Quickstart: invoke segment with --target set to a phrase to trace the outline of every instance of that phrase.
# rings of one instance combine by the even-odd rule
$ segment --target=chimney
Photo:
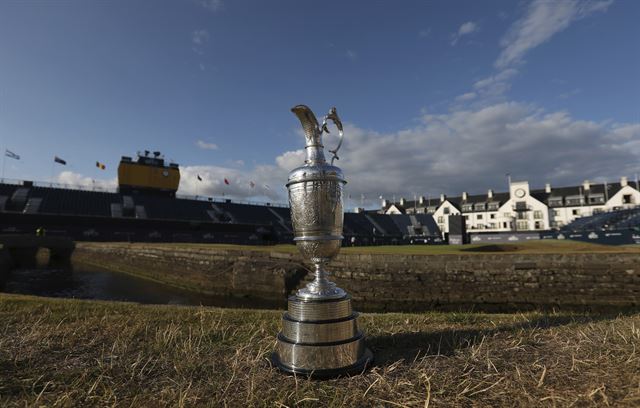
[[[440,197],[440,201],[441,203],[445,201],[446,197],[446,195],[445,194],[441,194]]]
[[[622,176],[620,182],[621,187],[624,187],[628,185],[628,180],[626,176]]]
[[[494,198],[493,197],[493,190],[491,189],[489,189],[487,193],[487,197],[490,199]]]
[[[587,192],[590,190],[590,182],[589,180],[585,180],[583,183],[583,189],[586,193]]]
[[[551,193],[551,187],[550,183],[546,183],[545,186],[545,193]]]
[[[467,192],[463,192],[462,195],[462,200],[465,201],[468,199],[468,195]]]
[[[388,201],[385,199],[383,199],[382,202],[382,207],[385,208],[388,206]]]
[[[426,200],[424,196],[420,196],[419,199],[419,203],[420,205],[424,205]]]
[[[406,202],[405,198],[403,197],[401,197],[400,200],[400,206],[405,206]]]
[[[364,212],[364,208],[358,207],[357,207],[354,209],[355,213],[362,213]]]

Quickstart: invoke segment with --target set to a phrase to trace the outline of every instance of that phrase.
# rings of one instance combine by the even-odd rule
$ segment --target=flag
[[[231,184],[230,183],[228,179],[226,178],[224,178],[224,183],[227,185]]]
[[[251,188],[254,188],[255,187],[255,183],[252,181],[249,182]]]
[[[197,176],[198,181],[202,181],[202,179],[200,175],[198,173]]]
[[[20,156],[11,151],[7,149],[5,151],[5,156],[18,160],[20,160]]]
[[[67,163],[66,161],[62,159],[57,156],[54,156],[54,162],[58,163],[62,165],[66,165]]]
[[[105,170],[106,169],[106,165],[97,161],[96,163],[96,167],[102,170]]]

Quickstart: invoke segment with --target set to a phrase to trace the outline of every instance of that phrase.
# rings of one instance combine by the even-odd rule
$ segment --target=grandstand
[[[77,240],[107,240],[247,243],[256,244],[291,243],[294,238],[289,208],[279,205],[236,202],[229,199],[215,199],[211,197],[181,197],[176,195],[181,177],[178,163],[166,163],[160,152],[145,151],[138,154],[136,159],[123,155],[118,169],[118,191],[99,191],[25,181],[0,181],[0,228],[5,232],[31,233],[41,226],[51,234],[67,235]],[[387,215],[361,212],[345,214],[344,223],[345,243],[362,245],[412,242],[440,242],[440,232],[430,215]]]
[[[180,241],[185,242],[223,242],[267,244],[292,242],[293,234],[289,208],[279,205],[236,202],[229,199],[217,199],[206,197],[180,197],[127,190],[114,192],[73,189],[68,186],[58,186],[27,181],[0,183],[0,223],[4,233],[11,232],[30,233],[42,226],[52,234],[68,235],[78,240]],[[345,213],[344,222],[345,244],[368,245],[411,243],[423,242],[428,243],[440,242],[440,231],[430,215],[421,214],[409,215],[387,215],[375,213],[361,212],[357,213]]]
[[[633,208],[601,213],[590,216],[578,218],[563,228],[562,231],[575,232],[599,230],[640,229],[640,207]]]

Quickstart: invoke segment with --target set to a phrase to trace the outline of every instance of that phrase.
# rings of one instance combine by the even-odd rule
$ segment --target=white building
[[[460,197],[449,198],[442,194],[439,200],[428,200],[423,197],[413,201],[402,199],[397,203],[390,203],[384,200],[381,211],[387,214],[410,213],[425,213],[432,214],[441,231],[445,234],[449,232],[449,215],[463,214],[468,232],[535,231],[563,227],[578,218],[606,212],[635,207],[640,205],[640,189],[637,181],[631,185],[625,176],[619,182],[596,184],[585,181],[582,185],[568,187],[552,188],[550,184],[546,184],[544,189],[531,190],[527,181],[510,182],[509,192],[495,193],[491,190],[482,195],[469,195],[464,191]]]

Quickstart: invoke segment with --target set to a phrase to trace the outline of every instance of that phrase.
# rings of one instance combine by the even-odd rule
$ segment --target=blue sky
[[[320,117],[334,104],[347,126],[340,163],[349,182],[348,191],[354,199],[364,194],[368,205],[375,205],[377,197],[478,193],[490,188],[505,190],[504,174],[531,181],[533,186],[577,184],[586,179],[613,180],[640,172],[640,54],[638,49],[640,1],[460,1],[350,2],[190,0],[160,1],[72,1],[26,2],[0,1],[0,146],[22,155],[20,161],[6,159],[5,177],[49,181],[54,154],[66,159],[69,166],[54,166],[54,179],[66,183],[86,183],[91,179],[113,186],[119,157],[144,149],[160,150],[183,168],[182,192],[282,201],[287,172],[301,163],[303,141],[296,118],[288,111],[294,104],[307,103]],[[249,181],[272,186],[271,190],[250,187]],[[107,171],[96,170],[95,160],[107,163]],[[233,183],[228,187],[221,182],[225,176]]]

